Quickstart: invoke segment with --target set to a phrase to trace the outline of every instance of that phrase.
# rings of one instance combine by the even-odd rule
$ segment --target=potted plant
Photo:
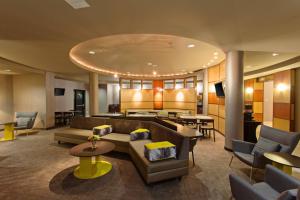
[[[88,141],[90,141],[92,145],[92,149],[95,149],[96,147],[96,143],[99,139],[100,141],[100,136],[97,135],[93,135],[88,137]]]

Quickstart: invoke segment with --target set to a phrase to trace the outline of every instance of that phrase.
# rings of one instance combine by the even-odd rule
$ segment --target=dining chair
[[[201,119],[200,125],[199,127],[199,131],[203,133],[203,134],[207,134],[208,133],[210,139],[211,135],[211,130],[213,133],[213,138],[215,143],[215,134],[214,119]]]

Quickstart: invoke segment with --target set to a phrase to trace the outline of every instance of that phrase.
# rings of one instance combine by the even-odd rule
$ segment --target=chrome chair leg
[[[193,168],[195,165],[194,156],[194,152],[192,150],[192,154],[193,164]]]

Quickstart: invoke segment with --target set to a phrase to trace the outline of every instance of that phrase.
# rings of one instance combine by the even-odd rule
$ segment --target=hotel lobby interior
[[[285,1],[193,0],[189,1],[171,0],[158,1],[134,0],[113,1],[97,0],[54,0],[40,1],[0,0],[0,199],[52,200],[95,199],[108,200],[155,199],[184,199],[289,200],[300,200],[300,83],[300,1],[289,0]]]

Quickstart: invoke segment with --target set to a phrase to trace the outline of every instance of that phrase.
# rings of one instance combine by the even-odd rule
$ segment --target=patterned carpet
[[[231,168],[227,167],[232,153],[224,151],[224,136],[217,134],[215,144],[212,139],[207,139],[199,140],[194,150],[195,156],[196,166],[192,168],[192,163],[190,160],[190,172],[188,176],[183,177],[180,181],[176,179],[166,181],[150,185],[146,185],[143,181],[134,165],[127,154],[113,153],[105,155],[104,158],[113,164],[113,169],[109,174],[102,177],[91,180],[78,180],[73,176],[72,171],[78,163],[78,158],[70,156],[68,149],[73,146],[69,144],[63,144],[59,145],[53,141],[53,134],[55,130],[41,131],[37,135],[24,136],[19,136],[14,142],[0,142],[0,199],[5,200],[28,199],[32,200],[47,199],[70,199],[74,200],[78,199],[99,200],[105,199],[109,200],[118,199],[141,199],[145,200],[162,199],[170,199],[174,200],[179,199],[229,199],[230,195],[230,190],[228,178],[229,173],[236,173],[246,178],[250,171],[248,167],[240,162],[235,158]],[[263,173],[258,170],[255,174],[255,179],[261,179]]]

